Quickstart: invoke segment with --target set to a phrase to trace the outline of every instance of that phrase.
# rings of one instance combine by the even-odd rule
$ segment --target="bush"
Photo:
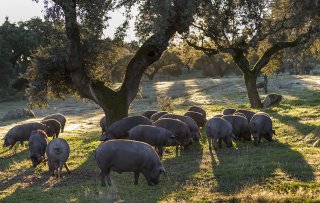
[[[175,108],[175,106],[173,101],[170,96],[167,96],[163,97],[157,97],[158,109],[162,111],[166,111],[172,113]]]

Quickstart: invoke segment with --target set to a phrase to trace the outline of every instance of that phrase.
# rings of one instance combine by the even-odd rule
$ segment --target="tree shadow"
[[[300,181],[313,181],[315,177],[313,169],[299,152],[292,149],[290,145],[281,143],[277,141],[271,143],[266,141],[261,143],[259,147],[254,147],[252,143],[237,143],[237,148],[232,148],[230,149],[224,148],[216,152],[217,160],[212,160],[212,169],[215,177],[216,177],[218,184],[217,188],[212,189],[226,194],[233,194],[240,191],[245,187],[265,182],[266,180],[271,179],[276,176],[275,170],[279,170],[281,171],[291,178]]]
[[[317,125],[309,123],[306,124],[301,122],[301,117],[296,116],[284,115],[279,114],[278,111],[271,109],[267,109],[266,112],[267,113],[269,114],[274,118],[280,121],[280,123],[286,124],[286,125],[294,127],[297,131],[304,135],[308,134],[310,132],[317,127]],[[291,110],[291,107],[286,106],[282,105],[279,105],[278,108],[279,108],[287,110]]]

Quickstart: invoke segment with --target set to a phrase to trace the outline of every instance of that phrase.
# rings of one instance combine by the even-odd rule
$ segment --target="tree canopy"
[[[267,0],[259,1],[254,0],[234,1],[230,0],[226,1],[210,1],[204,0],[203,5],[198,13],[196,23],[192,24],[194,31],[187,41],[189,45],[199,50],[201,50],[209,56],[221,53],[225,53],[229,54],[242,72],[243,72],[248,92],[248,96],[252,107],[257,108],[262,107],[260,98],[256,88],[256,79],[261,70],[273,59],[276,59],[276,54],[280,51],[286,48],[296,47],[298,45],[307,43],[315,34],[319,33],[319,20],[315,17],[314,8],[306,13],[304,9],[309,8],[311,4],[305,3],[302,7],[298,6],[299,1],[274,0],[274,1]],[[258,60],[251,63],[250,59],[254,54],[258,54]]]

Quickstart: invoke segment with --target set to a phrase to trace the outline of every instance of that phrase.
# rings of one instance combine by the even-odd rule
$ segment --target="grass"
[[[0,202],[156,202],[320,202],[320,148],[314,147],[303,139],[310,133],[316,132],[320,125],[320,111],[319,106],[320,98],[319,89],[320,77],[314,76],[293,77],[288,75],[270,78],[270,91],[282,94],[284,98],[280,105],[272,108],[263,110],[271,115],[276,133],[275,137],[276,141],[271,143],[263,141],[259,147],[254,147],[252,143],[235,143],[235,147],[231,149],[224,148],[211,154],[205,137],[187,151],[183,151],[176,154],[174,148],[166,148],[163,160],[163,164],[168,174],[168,178],[163,177],[158,186],[148,187],[142,175],[138,186],[133,186],[133,174],[129,173],[118,174],[113,172],[111,176],[113,186],[104,188],[100,186],[99,171],[95,164],[92,154],[93,150],[100,144],[99,139],[100,135],[99,120],[103,112],[93,104],[69,99],[65,101],[52,101],[49,108],[45,110],[36,109],[35,113],[40,117],[27,121],[37,120],[46,114],[58,111],[67,115],[68,120],[65,133],[60,135],[70,143],[71,151],[68,163],[72,171],[71,175],[64,173],[64,177],[58,180],[49,176],[47,167],[43,164],[35,168],[31,168],[31,163],[28,159],[28,148],[19,147],[14,156],[12,151],[0,147]],[[249,108],[243,83],[241,78],[183,80],[179,81],[151,83],[146,81],[142,85],[142,91],[143,99],[135,100],[130,109],[130,114],[137,114],[147,109],[156,109],[156,96],[168,95],[172,97],[176,106],[175,113],[181,114],[187,110],[189,106],[195,104],[203,106],[206,110],[209,118],[223,109],[228,107],[237,108]],[[1,115],[12,107],[23,107],[25,102],[0,103]],[[5,134],[7,130],[21,120],[0,122],[0,136]]]

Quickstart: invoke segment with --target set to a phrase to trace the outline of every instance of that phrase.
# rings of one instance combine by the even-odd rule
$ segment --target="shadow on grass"
[[[308,134],[310,132],[317,127],[316,125],[308,123],[309,124],[305,124],[300,121],[301,119],[301,118],[294,116],[286,115],[282,115],[280,114],[276,111],[270,109],[270,110],[267,111],[272,117],[277,119],[282,123],[293,127],[300,133],[304,135]]]
[[[214,190],[227,194],[232,194],[238,192],[246,186],[262,183],[268,179],[276,176],[275,171],[280,170],[281,171],[291,178],[301,181],[310,181],[314,180],[314,175],[312,167],[308,164],[304,158],[299,152],[292,150],[290,145],[284,144],[276,141],[271,143],[264,140],[258,147],[254,147],[252,143],[237,143],[238,149],[232,148],[231,149],[223,148],[216,153],[218,159],[217,161],[213,160],[212,169],[219,185]],[[215,163],[219,161],[219,165]]]
[[[4,171],[8,169],[11,163],[18,162],[19,162],[27,158],[28,156],[28,148],[24,147],[17,143],[18,144],[14,147],[18,146],[19,147],[18,150],[21,150],[15,154],[13,149],[5,148],[0,148],[4,150],[0,152],[0,171]]]
[[[185,192],[184,188],[188,183],[194,174],[198,172],[200,167],[200,163],[202,159],[202,145],[196,143],[186,150],[184,151],[180,151],[177,157],[174,149],[172,147],[170,150],[166,149],[164,153],[166,159],[162,162],[166,170],[168,177],[162,176],[159,185],[155,186],[148,186],[143,176],[140,176],[139,185],[133,186],[133,173],[121,174],[112,173],[111,176],[113,176],[113,183],[115,183],[120,195],[124,200],[126,202],[157,202],[171,195],[171,194],[175,194],[175,198],[179,198],[180,195],[182,199],[185,197]]]

